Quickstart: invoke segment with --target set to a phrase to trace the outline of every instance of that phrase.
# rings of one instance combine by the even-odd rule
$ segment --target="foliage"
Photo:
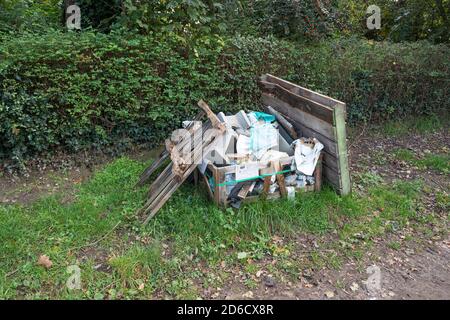
[[[76,3],[80,6],[81,12],[82,23],[81,27],[84,28],[92,27],[98,30],[103,31],[109,31],[111,27],[116,20],[122,12],[122,0],[77,0]]]
[[[293,77],[294,82],[306,83],[312,88],[326,93],[347,103],[349,120],[352,122],[364,120],[383,120],[390,117],[403,117],[409,114],[429,114],[435,111],[447,111],[449,106],[448,98],[448,89],[450,64],[447,58],[449,49],[446,45],[438,45],[434,46],[425,41],[412,43],[396,44],[385,42],[361,41],[354,38],[333,41],[327,46],[324,42],[319,46],[313,46],[307,49],[313,57],[313,71],[305,78]]]
[[[204,34],[210,34],[214,32],[214,28],[217,22],[218,14],[221,8],[221,4],[213,0],[176,0],[164,1],[152,0],[143,2],[130,0],[126,0],[124,3],[126,13],[122,18],[122,23],[132,28],[147,31],[151,30],[161,32],[175,33],[186,38],[191,38],[194,33]]]
[[[297,39],[317,39],[329,33],[333,27],[328,18],[321,15],[322,13],[317,6],[315,1],[270,0],[262,0],[258,1],[250,0],[237,2],[229,1],[225,7],[227,14],[227,23],[231,32],[243,34],[249,31],[254,34],[263,35],[267,35],[271,34],[281,38]]]
[[[60,14],[59,0],[46,0],[42,1],[26,0],[0,0],[0,33],[14,33],[26,31],[35,32],[42,32],[51,27],[55,27],[58,25]]]
[[[82,23],[82,29],[92,27],[99,31],[108,32],[112,29],[124,28],[142,34],[151,34],[155,33],[164,34],[171,36],[176,36],[187,43],[195,41],[205,35],[211,35],[215,33],[224,31],[224,25],[221,19],[221,13],[222,6],[219,2],[211,0],[171,0],[167,1],[151,0],[142,1],[136,0],[115,0],[111,1],[103,0],[78,0],[76,3],[81,7]],[[75,2],[68,0],[64,6],[67,6]]]
[[[409,41],[416,41],[426,39],[432,42],[439,43],[448,43],[450,40],[450,0],[412,0],[404,1],[378,0],[375,4],[381,8],[381,30],[368,30],[366,26],[366,12],[368,3],[357,0],[339,1],[338,9],[349,23],[354,33],[358,33],[372,39],[381,40],[388,40],[396,42]]]
[[[90,32],[76,33],[64,33],[53,31],[38,37],[32,35],[9,39],[1,44],[0,79],[0,158],[20,161],[30,156],[58,148],[75,151],[89,147],[103,148],[109,144],[120,149],[132,143],[158,142],[183,120],[197,113],[196,102],[202,98],[210,102],[215,110],[232,111],[259,108],[259,91],[256,80],[259,75],[269,72],[342,100],[348,104],[348,115],[351,122],[382,119],[410,114],[425,114],[441,110],[448,110],[449,48],[441,45],[433,46],[426,43],[403,44],[373,43],[356,39],[325,41],[306,47],[273,38],[235,37],[224,41],[211,37],[187,56],[183,40],[176,37],[138,36],[129,33],[113,32],[109,35]]]
[[[345,36],[357,34],[373,40],[388,40],[396,42],[421,40],[426,39],[435,43],[448,43],[450,39],[450,0],[378,0],[375,4],[381,8],[382,30],[368,30],[366,24],[368,2],[357,0],[340,1],[336,0],[228,0],[224,1],[208,0],[170,0],[166,1],[152,0],[61,0],[0,0],[0,32],[15,32],[27,30],[35,32],[63,26],[61,22],[62,10],[69,5],[76,3],[81,7],[83,29],[93,28],[102,32],[108,32],[112,29],[121,28],[145,34],[164,33],[172,36],[176,35],[188,43],[208,35],[242,34],[258,36],[274,35],[280,38],[287,38],[293,40],[315,40],[330,36]]]
[[[329,32],[332,27],[328,18],[319,10],[315,1],[267,0],[216,1],[212,0],[172,0],[168,1],[150,0],[145,1],[129,0],[100,1],[86,0],[78,0],[77,3],[81,6],[84,27],[91,26],[101,31],[109,31],[113,25],[146,34],[155,32],[170,34],[174,34],[188,42],[205,35],[221,34],[225,32],[266,35],[270,34],[293,39],[315,39]]]
[[[384,0],[382,8],[384,15],[384,32],[387,33],[387,38],[394,41],[415,41],[423,39],[428,39],[434,42],[450,42],[450,0],[416,0],[404,1],[400,4],[390,1]]]

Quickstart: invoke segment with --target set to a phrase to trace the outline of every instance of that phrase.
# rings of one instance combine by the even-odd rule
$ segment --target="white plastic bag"
[[[312,147],[308,144],[304,144],[302,140],[297,140],[292,143],[295,145],[295,152],[294,154],[297,170],[308,176],[314,175],[313,174],[316,166],[320,155],[321,150],[325,147],[316,139],[314,139],[314,147]]]

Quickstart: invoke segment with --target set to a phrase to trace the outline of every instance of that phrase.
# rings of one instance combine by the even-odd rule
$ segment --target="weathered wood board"
[[[311,137],[315,137],[324,145],[323,170],[324,179],[334,187],[339,194],[344,195],[351,193],[351,182],[348,161],[347,136],[346,133],[346,105],[342,102],[284,80],[269,74],[264,74],[260,79],[259,85],[262,92],[261,98],[263,106],[270,106],[290,121],[300,136]]]

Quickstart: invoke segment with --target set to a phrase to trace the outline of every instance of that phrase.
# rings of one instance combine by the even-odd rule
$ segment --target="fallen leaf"
[[[259,270],[258,272],[257,270],[256,277],[260,278],[259,277],[263,274],[263,270]]]
[[[281,237],[275,235],[275,236],[272,237],[273,242],[278,243],[279,243],[283,242],[282,238],[279,238]]]
[[[214,299],[219,297],[220,293],[218,292],[217,292],[213,294],[212,293],[211,298],[213,298]]]
[[[41,255],[38,259],[38,265],[40,265],[48,269],[52,266],[53,263],[52,262],[47,255]]]
[[[143,283],[141,283],[138,288],[140,291],[143,291],[145,286],[145,284]]]
[[[329,298],[333,298],[334,296],[334,292],[330,291],[326,291],[325,294],[326,297]]]
[[[12,129],[12,133],[17,136],[18,134],[19,136],[20,130],[20,129],[16,127],[13,127]]]
[[[354,292],[358,290],[359,288],[359,287],[358,283],[355,282],[354,281],[350,287],[350,289]]]
[[[239,260],[240,259],[246,259],[247,257],[247,253],[245,252],[239,252],[237,256]]]
[[[254,295],[252,291],[249,291],[245,293],[242,295],[245,299],[246,298],[252,299]]]

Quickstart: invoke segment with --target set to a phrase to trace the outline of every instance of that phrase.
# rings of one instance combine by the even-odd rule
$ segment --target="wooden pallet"
[[[211,173],[214,183],[214,188],[211,190],[209,183],[208,178],[205,174],[202,180],[206,187],[210,199],[219,207],[228,207],[230,202],[226,190],[226,186],[221,185],[225,182],[225,175],[236,171],[236,165],[222,167],[218,167],[213,164],[208,164],[207,170]],[[311,192],[320,191],[322,187],[322,164],[323,155],[321,155],[317,164],[314,174],[315,184],[311,186],[306,186],[302,188],[296,188],[296,192],[300,193],[305,192]],[[277,191],[275,193],[259,196],[248,196],[241,201],[246,202],[252,202],[260,200],[265,197],[268,200],[280,198],[284,196],[283,192]],[[270,165],[265,168],[260,168],[260,175],[264,175],[276,172],[279,172],[279,169],[275,170]],[[281,168],[291,165],[293,157],[287,157],[279,160]],[[270,182],[270,175],[268,179]]]

